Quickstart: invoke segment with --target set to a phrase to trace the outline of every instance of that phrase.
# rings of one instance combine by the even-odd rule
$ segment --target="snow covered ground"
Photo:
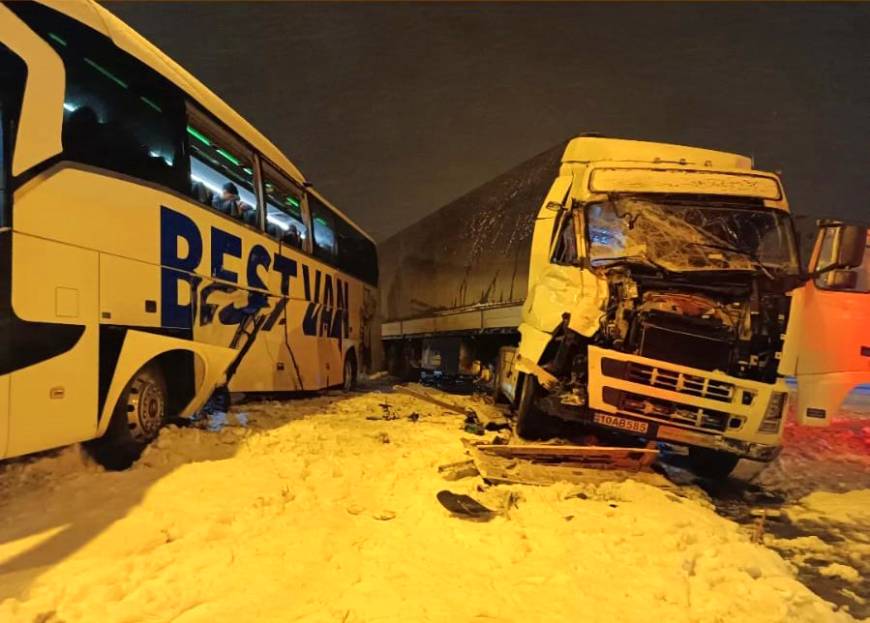
[[[436,469],[443,464],[466,460],[461,417],[409,396],[382,391],[243,405],[209,430],[169,427],[130,471],[109,474],[84,459],[75,447],[35,460],[13,462],[0,469],[0,621],[10,623],[283,621],[396,622],[546,621],[797,622],[853,621],[853,616],[820,598],[797,579],[798,568],[774,551],[825,549],[826,543],[766,535],[770,548],[753,542],[751,529],[721,517],[697,487],[654,486],[658,476],[576,485],[485,487],[478,477],[446,482]],[[789,512],[795,524],[834,520],[860,536],[868,507],[867,490],[851,490],[798,498]],[[479,523],[451,516],[434,497],[442,489],[469,494],[500,513],[493,521]],[[858,588],[865,579],[857,562],[832,562],[826,573]],[[867,541],[854,554],[867,557]]]

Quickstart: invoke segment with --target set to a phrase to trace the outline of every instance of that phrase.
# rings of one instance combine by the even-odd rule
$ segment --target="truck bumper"
[[[726,451],[756,460],[769,461],[778,455],[788,387],[782,380],[769,384],[733,377],[717,372],[696,369],[601,348],[589,346],[588,412],[581,418],[592,424],[650,439],[655,439],[681,445],[706,447]]]

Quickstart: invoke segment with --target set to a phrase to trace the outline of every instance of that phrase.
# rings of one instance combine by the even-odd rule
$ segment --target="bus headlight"
[[[757,430],[761,433],[777,433],[780,428],[787,396],[786,392],[773,392],[770,399],[763,419]]]

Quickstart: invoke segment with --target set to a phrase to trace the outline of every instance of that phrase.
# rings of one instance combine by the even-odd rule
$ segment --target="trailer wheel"
[[[534,440],[546,438],[547,424],[549,419],[535,404],[542,391],[536,377],[532,374],[524,374],[521,393],[517,408],[516,431],[519,436],[525,439]]]
[[[699,447],[689,447],[689,463],[692,470],[699,476],[711,479],[717,480],[726,479],[736,466],[739,460],[739,456],[730,452],[720,451]]]
[[[351,392],[357,387],[357,381],[356,358],[353,350],[350,350],[346,355],[343,368],[343,380],[342,389],[346,392]]]
[[[127,469],[141,454],[144,449],[159,433],[167,418],[168,391],[164,377],[159,367],[152,363],[140,369],[130,381],[122,393],[115,407],[106,433],[100,438],[86,443],[85,447],[95,460],[108,469],[113,470]]]

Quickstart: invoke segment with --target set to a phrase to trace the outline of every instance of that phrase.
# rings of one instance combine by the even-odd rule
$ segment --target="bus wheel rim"
[[[161,391],[157,384],[143,379],[137,379],[134,383],[129,394],[127,407],[128,421],[131,434],[136,440],[150,440],[156,436],[162,423],[164,410],[164,399]]]

